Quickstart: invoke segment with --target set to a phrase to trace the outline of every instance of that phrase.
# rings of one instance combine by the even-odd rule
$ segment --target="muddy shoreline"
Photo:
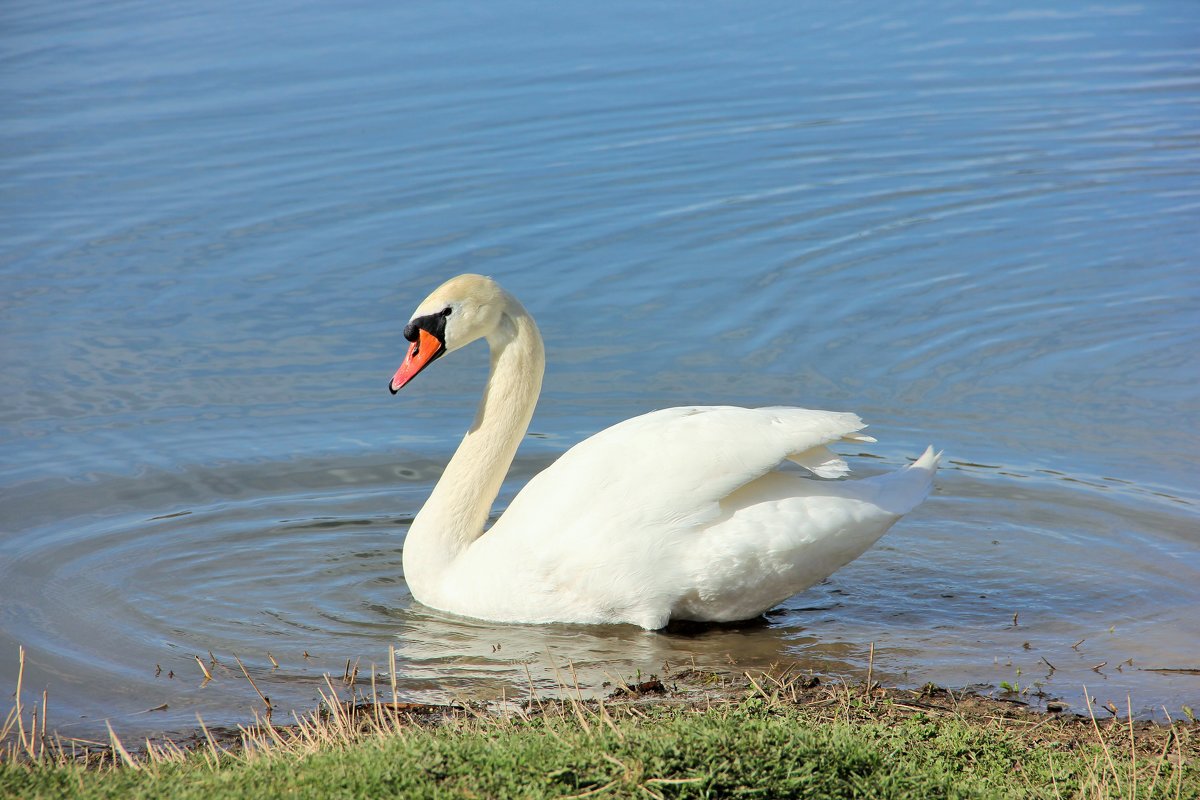
[[[618,716],[651,714],[670,709],[695,712],[746,705],[774,708],[794,705],[823,722],[902,724],[917,720],[934,724],[947,717],[976,728],[1000,727],[1022,732],[1030,746],[1076,749],[1117,736],[1149,757],[1175,747],[1189,759],[1200,759],[1200,721],[1182,714],[1170,717],[1164,709],[1161,719],[1130,719],[1127,709],[1107,708],[1095,701],[1092,714],[1073,713],[1067,704],[1045,696],[1028,701],[1019,697],[990,696],[975,688],[955,689],[928,684],[918,689],[887,687],[875,681],[848,681],[841,678],[783,670],[751,673],[684,668],[639,680],[606,685],[606,694],[600,699],[586,699],[567,686],[561,694],[491,702],[441,704],[392,700],[386,685],[367,686],[327,681],[326,700],[309,718],[367,727],[383,715],[406,726],[429,728],[477,720],[569,716],[573,708],[604,711]],[[126,756],[141,762],[162,746],[188,753],[217,748],[236,755],[247,747],[247,731],[260,736],[263,730],[291,731],[300,723],[275,711],[274,720],[265,704],[262,712],[238,725],[206,726],[139,745],[132,743],[120,744],[119,730],[109,744],[61,739],[62,753],[74,762],[98,769],[121,765]]]

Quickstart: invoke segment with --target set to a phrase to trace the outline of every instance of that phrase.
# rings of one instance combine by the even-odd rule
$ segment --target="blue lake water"
[[[260,702],[232,662],[236,652],[278,706],[308,709],[348,659],[385,671],[392,645],[406,699],[491,698],[555,686],[572,664],[583,687],[680,663],[755,668],[779,664],[852,677],[864,674],[872,642],[875,674],[892,683],[1040,687],[1083,711],[1083,693],[1149,715],[1200,701],[1200,677],[1154,669],[1200,666],[1200,5],[1181,3],[808,4],[286,3],[130,3],[5,3],[0,21],[0,687],[15,686],[19,644],[27,648],[26,692],[48,690],[51,725],[68,735],[169,730],[243,720]],[[932,442],[948,453],[933,496],[863,558],[780,607],[763,626],[685,636],[618,628],[500,626],[449,619],[412,604],[399,570],[405,531],[472,417],[487,361],[481,346],[442,361],[396,399],[384,387],[403,355],[402,326],[419,300],[447,277],[467,270],[494,275],[533,312],[548,342],[544,397],[500,501],[575,441],[627,416],[677,404],[799,405],[860,412],[880,443],[846,450],[860,475],[897,467]],[[212,654],[216,679],[204,685],[194,657]]]

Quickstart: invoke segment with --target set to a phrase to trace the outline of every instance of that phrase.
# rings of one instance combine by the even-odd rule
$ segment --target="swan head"
[[[436,359],[481,338],[489,337],[502,326],[503,315],[511,298],[495,281],[486,276],[466,274],[448,280],[421,302],[404,328],[404,336],[411,344],[402,364],[390,381],[389,389],[393,395]]]

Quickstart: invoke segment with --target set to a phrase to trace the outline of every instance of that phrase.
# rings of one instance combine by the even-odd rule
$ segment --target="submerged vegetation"
[[[399,702],[372,678],[368,690],[343,701],[329,680],[322,707],[284,726],[265,717],[234,731],[217,732],[202,727],[193,743],[149,742],[134,750],[112,733],[107,747],[86,747],[47,735],[45,702],[29,711],[18,703],[4,723],[5,748],[0,755],[0,796],[7,797],[367,797],[705,797],[772,796],[904,798],[955,797],[1134,798],[1194,798],[1200,795],[1200,743],[1194,721],[1162,725],[1113,716],[1103,719],[1031,712],[1022,704],[927,686],[919,691],[885,689],[874,683],[856,685],[786,672],[735,675],[687,671],[615,688],[606,700],[587,701],[568,686],[561,697],[487,706],[440,706]]]

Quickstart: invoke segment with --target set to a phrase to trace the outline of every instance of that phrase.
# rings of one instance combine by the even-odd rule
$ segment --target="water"
[[[234,664],[235,652],[279,708],[311,708],[326,671],[340,677],[347,659],[385,671],[389,645],[397,647],[399,689],[407,699],[491,698],[551,687],[574,667],[584,688],[673,665],[764,667],[776,662],[861,678],[873,642],[875,674],[900,685],[1040,684],[1082,711],[1082,690],[1145,715],[1200,701],[1200,678],[1150,668],[1200,667],[1200,534],[1195,455],[1200,446],[1200,269],[1200,10],[1190,4],[998,3],[942,8],[624,4],[595,7],[540,4],[177,4],[7,3],[0,13],[2,291],[0,295],[0,686],[15,686],[18,643],[27,648],[26,700],[48,688],[52,723],[66,734],[97,735],[106,719],[129,734],[244,720],[259,701]],[[894,468],[932,441],[949,455],[933,496],[864,557],[749,628],[664,636],[627,628],[503,626],[449,619],[413,604],[400,575],[404,533],[471,418],[487,359],[481,348],[446,358],[395,399],[383,387],[403,356],[402,321],[433,286],[463,270],[493,274],[525,302],[546,334],[549,365],[542,402],[500,502],[573,442],[626,416],[681,403],[793,404],[860,412],[881,442],[851,461],[861,475]],[[194,656],[222,662],[205,686]]]

